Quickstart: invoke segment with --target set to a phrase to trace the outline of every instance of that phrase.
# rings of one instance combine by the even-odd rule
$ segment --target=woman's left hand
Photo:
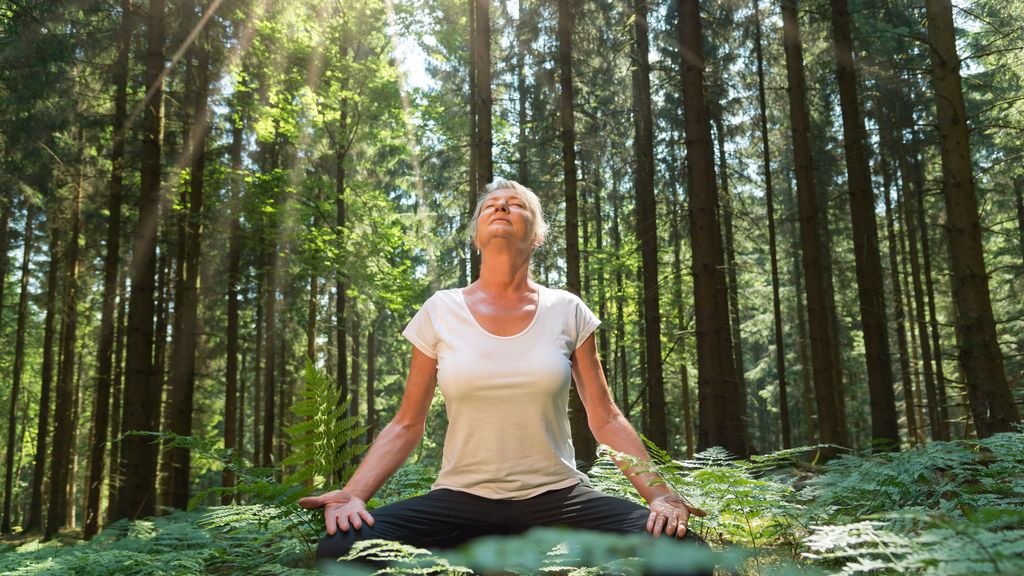
[[[707,512],[694,506],[681,496],[672,493],[657,497],[649,503],[651,512],[645,529],[656,537],[663,533],[682,539],[686,534],[689,515],[705,517]]]

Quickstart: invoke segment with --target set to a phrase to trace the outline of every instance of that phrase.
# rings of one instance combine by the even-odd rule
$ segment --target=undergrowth
[[[692,460],[677,460],[649,443],[653,464],[668,484],[710,513],[706,518],[691,517],[690,528],[712,543],[713,551],[689,550],[684,555],[671,539],[538,529],[517,537],[481,538],[458,550],[440,553],[382,541],[361,543],[350,558],[387,560],[391,574],[628,574],[716,565],[718,574],[921,574],[944,576],[983,574],[1024,574],[1024,429],[979,440],[934,443],[904,452],[867,455],[846,454],[824,465],[812,465],[815,447],[789,450],[743,460],[717,448],[697,454]],[[159,517],[111,524],[91,542],[28,542],[0,549],[0,575],[65,575],[317,574],[313,554],[323,526],[322,512],[302,510],[295,502],[306,494],[332,489],[350,472],[353,459],[365,448],[356,441],[362,432],[347,415],[329,380],[314,370],[308,370],[302,400],[293,407],[300,422],[288,430],[297,449],[279,469],[250,467],[237,453],[201,439],[160,433],[155,440],[190,449],[195,458],[210,460],[235,471],[240,485],[226,493],[240,503],[227,506],[198,506],[224,493],[220,487],[197,493],[191,511],[170,511]],[[371,508],[427,492],[437,472],[431,468],[411,463],[398,471],[369,504]],[[603,446],[589,475],[594,488],[639,502],[639,496],[612,459],[631,462],[634,472],[645,467]],[[325,568],[332,573],[368,573],[359,563],[343,562]]]

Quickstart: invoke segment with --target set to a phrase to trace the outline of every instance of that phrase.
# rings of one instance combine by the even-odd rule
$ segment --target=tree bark
[[[916,209],[912,200],[914,193],[908,180],[908,163],[904,158],[903,163],[904,180],[902,193],[898,193],[898,200],[906,234],[909,251],[909,259],[912,283],[913,308],[920,349],[927,402],[929,432],[932,440],[940,440],[938,429],[939,414],[937,409],[938,403],[932,365],[931,343],[929,339],[926,324],[923,287],[920,260],[918,252],[918,238]]]
[[[156,239],[160,208],[160,172],[163,93],[162,76],[164,65],[164,16],[165,0],[150,0],[147,21],[147,43],[145,73],[146,98],[144,107],[139,216],[132,252],[130,301],[128,315],[128,334],[126,342],[126,364],[124,431],[151,430],[155,411],[160,412],[152,384],[154,375],[153,352],[154,283],[156,259]],[[123,440],[125,457],[124,478],[118,498],[117,518],[134,518],[153,515],[155,511],[155,495],[157,450],[150,439],[142,436],[128,436]]]
[[[239,381],[238,361],[239,357],[239,290],[241,266],[241,253],[242,233],[240,220],[242,185],[242,156],[244,129],[244,120],[238,118],[232,124],[229,154],[231,171],[229,181],[231,192],[229,207],[231,214],[228,243],[227,284],[227,316],[226,341],[224,440],[225,448],[241,453],[242,447],[241,439],[243,427],[239,423],[239,412],[244,412],[244,405],[238,401]],[[236,485],[235,473],[226,467],[222,474],[222,485],[226,492],[222,495],[221,504],[229,505],[234,498],[230,492]]]
[[[121,0],[121,22],[118,34],[118,54],[114,72],[115,95],[112,128],[114,134],[111,152],[111,167],[110,190],[108,202],[108,220],[103,275],[103,289],[99,338],[97,346],[97,362],[89,466],[89,472],[83,537],[87,540],[99,532],[100,493],[106,464],[107,434],[110,417],[109,409],[112,373],[112,360],[115,331],[115,307],[117,298],[120,249],[122,195],[127,107],[127,89],[131,27],[131,5],[129,0]]]
[[[560,118],[565,209],[566,274],[568,291],[581,295],[580,259],[578,219],[576,158],[575,151],[576,139],[574,115],[574,83],[572,67],[572,41],[575,24],[574,6],[572,0],[558,0],[558,15],[557,30],[560,91],[559,96],[559,114]],[[575,385],[570,387],[569,409],[570,423],[576,459],[582,462],[585,469],[596,459],[596,443],[589,429],[584,408]]]
[[[123,443],[121,436],[121,428],[123,420],[123,386],[124,346],[126,327],[127,298],[126,275],[123,270],[119,273],[120,285],[118,293],[118,309],[116,326],[112,381],[111,422],[111,430],[110,437],[112,442],[108,476],[107,523],[115,519],[117,508],[117,498],[121,481],[121,472],[124,460]]]
[[[31,532],[42,528],[43,496],[43,483],[45,472],[45,463],[49,433],[50,398],[54,364],[53,349],[58,281],[61,228],[54,213],[50,218],[49,226],[51,231],[49,247],[50,259],[47,274],[46,310],[44,324],[43,349],[38,422],[29,512],[25,527],[25,532]]]
[[[210,128],[207,110],[209,78],[209,47],[205,45],[209,34],[205,33],[197,45],[197,73],[190,149],[192,157],[187,205],[187,212],[183,215],[184,241],[179,258],[183,265],[175,302],[175,313],[179,320],[172,344],[172,357],[169,382],[170,386],[170,431],[180,435],[191,435],[193,404],[195,385],[199,290],[204,183],[206,156],[205,147]],[[183,448],[171,448],[168,455],[171,493],[169,501],[177,509],[187,509],[189,498],[190,450]]]
[[[895,324],[899,357],[901,388],[904,401],[904,408],[907,425],[907,437],[910,444],[916,446],[918,423],[915,416],[910,364],[906,327],[906,318],[903,303],[903,292],[897,257],[898,251],[898,246],[896,238],[890,188],[892,182],[891,173],[886,160],[881,161],[889,253],[890,274],[895,308]]]
[[[377,353],[377,343],[379,319],[373,322],[367,336],[367,364],[366,403],[367,407],[366,412],[366,423],[367,429],[365,442],[368,446],[372,442],[376,434],[377,425],[376,402]]]
[[[25,222],[19,296],[17,311],[17,321],[10,396],[7,442],[5,454],[5,468],[2,524],[0,524],[0,532],[7,534],[11,533],[11,511],[13,496],[14,456],[15,447],[20,445],[16,440],[16,414],[24,365],[24,357],[25,337],[28,307],[28,290],[30,271],[30,262],[33,245],[33,227],[36,210],[35,205],[28,203]]]
[[[83,175],[80,167],[73,190],[74,195],[70,203],[70,229],[64,253],[65,276],[61,310],[63,326],[61,345],[60,370],[56,393],[55,428],[53,438],[53,450],[51,462],[49,505],[44,540],[51,540],[65,524],[68,507],[67,495],[70,461],[73,448],[72,441],[75,424],[73,417],[74,410],[75,348],[77,334],[79,278],[79,240],[81,232],[80,210],[83,182]],[[83,128],[78,126],[78,145],[84,146]]]
[[[914,161],[915,183],[914,187],[915,213],[917,217],[917,226],[920,236],[920,252],[928,318],[928,329],[921,333],[923,338],[931,337],[931,347],[936,397],[936,407],[937,417],[934,432],[940,440],[950,441],[949,422],[945,386],[945,380],[937,319],[931,263],[931,251],[924,204],[924,174],[920,164],[920,157],[916,156]]]
[[[661,345],[661,322],[658,265],[657,210],[654,185],[654,139],[651,100],[648,28],[646,0],[633,0],[634,69],[633,73],[634,149],[636,168],[634,175],[634,187],[636,206],[636,229],[640,246],[643,294],[642,299],[645,351],[648,426],[646,430],[650,441],[667,450],[668,442]]]
[[[810,140],[810,123],[799,26],[795,0],[782,0],[782,7],[784,40],[787,68],[788,87],[796,179],[802,253],[803,274],[806,284],[807,309],[809,322],[815,396],[817,407],[819,440],[822,444],[841,445],[844,434],[840,426],[840,415],[838,410],[834,359],[830,335],[826,286],[823,276],[823,255]],[[822,449],[822,456],[827,459],[836,456],[837,450],[833,447]]]
[[[681,387],[680,399],[682,404],[684,435],[687,459],[692,459],[696,448],[694,440],[690,388],[687,361],[684,343],[686,337],[684,329],[689,324],[686,320],[683,295],[682,250],[682,240],[683,234],[681,216],[683,209],[678,183],[674,179],[673,188],[672,230],[674,295],[676,307],[676,326],[678,342],[677,346],[679,361],[679,375]],[[671,165],[678,165],[674,157]]]
[[[843,124],[844,143],[862,329],[865,347],[872,432],[871,446],[874,451],[898,450],[900,444],[889,349],[884,288],[875,209],[875,197],[871,185],[867,138],[857,96],[857,76],[853,57],[850,15],[846,0],[831,0],[831,21]]]
[[[956,51],[951,0],[925,0],[928,39],[931,50],[932,76],[935,93],[947,212],[947,227],[954,284],[953,295],[959,318],[956,327],[961,336],[960,359],[963,364],[971,407],[978,436],[982,439],[998,432],[1010,431],[1021,419],[1008,384],[996,332],[981,237],[981,228],[974,186],[968,128],[960,75],[960,60]]]
[[[715,207],[717,194],[709,115],[704,95],[704,62],[699,2],[695,0],[678,0],[679,14],[678,33],[682,56],[684,122],[687,156],[687,189],[689,197],[689,220],[693,262],[694,300],[705,304],[696,308],[697,354],[698,362],[698,450],[720,446],[743,458],[749,453],[742,405],[745,401],[736,375],[729,321],[729,314],[722,235]]]
[[[787,395],[787,387],[785,358],[777,251],[776,229],[774,213],[774,191],[771,172],[771,153],[768,133],[765,82],[762,42],[761,21],[759,6],[760,0],[754,0],[755,53],[757,62],[759,121],[762,151],[762,169],[765,181],[766,210],[767,214],[773,299],[773,320],[776,366],[776,370],[779,384],[779,399],[780,419],[783,449],[789,449],[792,445],[792,434]]]

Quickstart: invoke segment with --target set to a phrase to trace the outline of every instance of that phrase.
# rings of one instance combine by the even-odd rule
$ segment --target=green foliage
[[[340,402],[340,391],[336,389],[334,381],[324,372],[307,363],[305,371],[304,386],[300,399],[292,405],[291,410],[300,420],[285,429],[290,438],[291,454],[283,460],[282,467],[296,466],[295,470],[285,478],[285,484],[296,485],[314,485],[320,489],[327,489],[334,484],[333,479],[337,477],[346,478],[353,472],[356,458],[367,448],[357,441],[365,432],[367,428],[357,426],[357,419],[348,415],[349,401]]]

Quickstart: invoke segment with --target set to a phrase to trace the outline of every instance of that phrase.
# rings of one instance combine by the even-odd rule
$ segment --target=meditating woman
[[[299,501],[306,508],[324,507],[327,534],[316,551],[320,561],[339,559],[359,540],[386,539],[426,548],[450,548],[478,536],[520,533],[534,526],[558,526],[623,533],[641,532],[703,542],[686,529],[689,515],[706,515],[650,473],[630,474],[624,461],[620,466],[650,508],[590,488],[587,476],[576,468],[567,410],[571,375],[575,381],[596,441],[643,461],[649,461],[644,445],[612,399],[596,350],[594,331],[601,322],[575,294],[537,284],[529,278],[531,255],[544,241],[547,229],[537,195],[515,181],[499,180],[486,187],[477,204],[469,235],[481,255],[480,278],[464,289],[440,290],[428,299],[402,333],[414,346],[405,392],[397,415],[379,434],[345,488]],[[365,504],[399,467],[421,440],[435,385],[440,385],[449,420],[439,475],[429,493],[368,511]]]

